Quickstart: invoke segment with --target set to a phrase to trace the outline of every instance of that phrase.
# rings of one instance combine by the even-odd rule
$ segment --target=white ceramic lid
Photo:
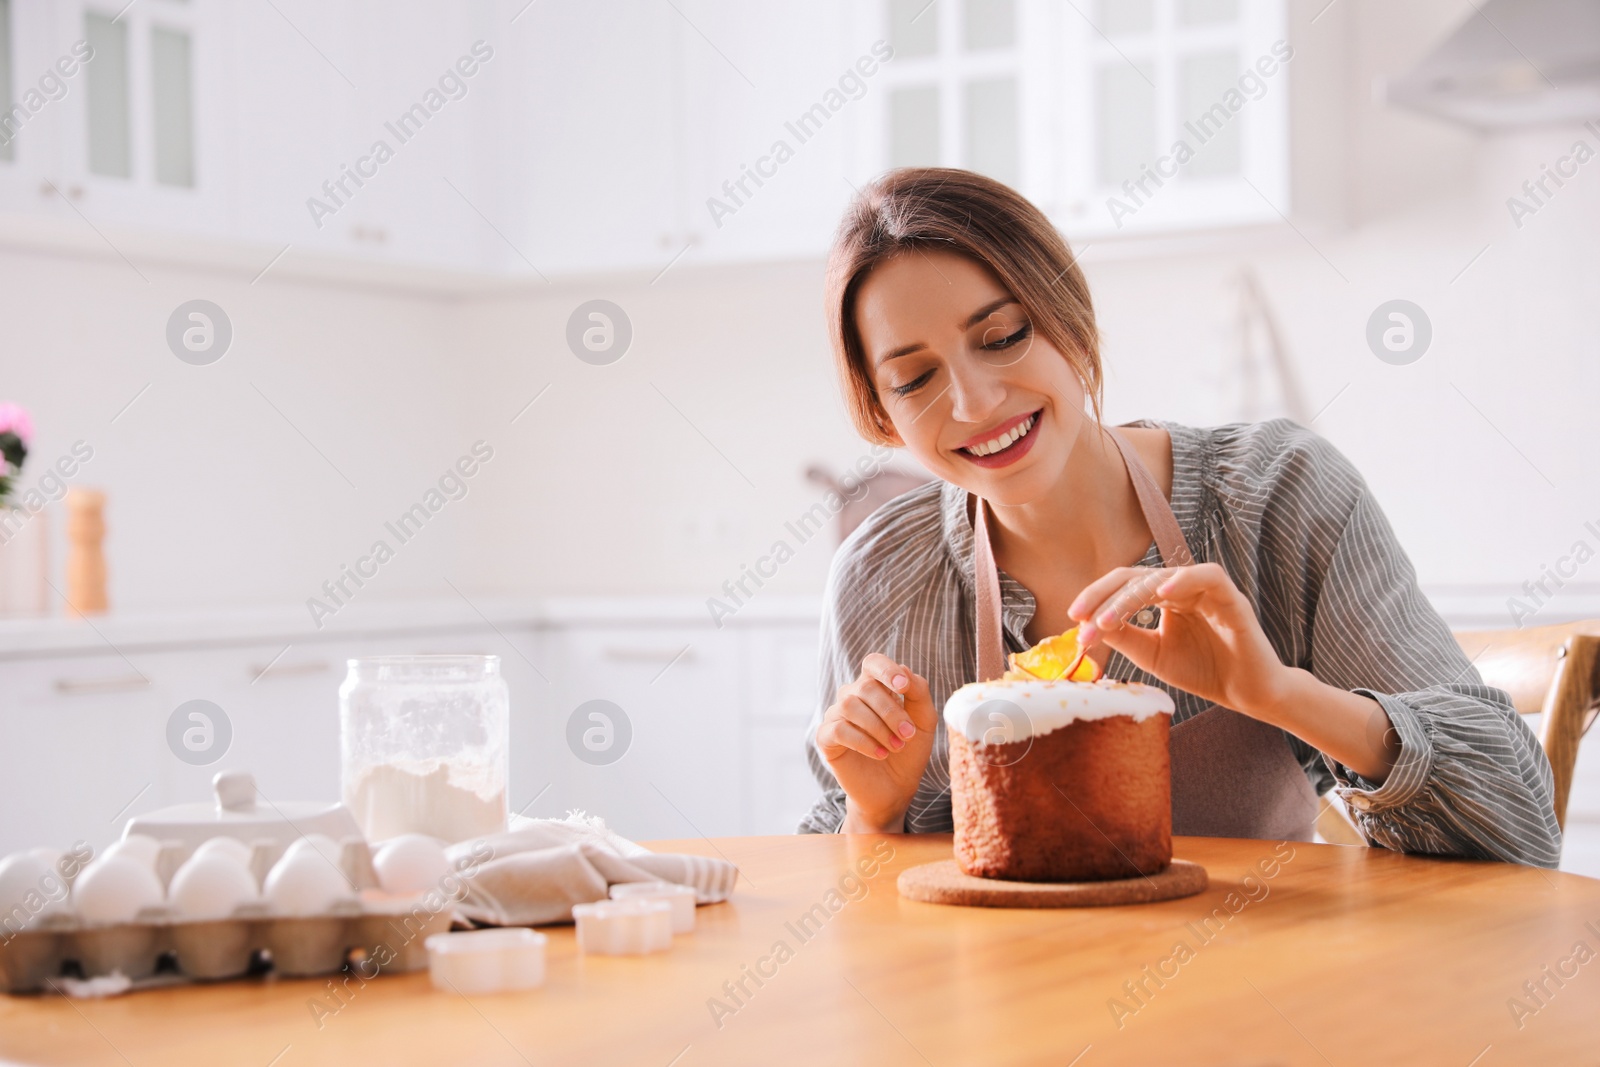
[[[248,844],[267,839],[285,845],[307,834],[323,833],[337,842],[364,836],[352,815],[341,802],[270,800],[258,792],[252,774],[242,771],[219,772],[213,779],[214,802],[181,804],[130,818],[125,827],[124,836],[145,835],[162,842],[179,841],[192,850],[208,838],[230,835]]]

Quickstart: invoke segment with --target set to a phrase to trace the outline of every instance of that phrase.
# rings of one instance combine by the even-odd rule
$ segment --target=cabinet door
[[[50,209],[49,201],[59,199],[46,181],[59,179],[60,116],[75,88],[80,92],[83,80],[80,62],[60,45],[55,29],[55,12],[45,5],[21,3],[17,0],[0,0],[0,127],[0,210],[13,213],[35,212]],[[60,211],[69,211],[65,204],[56,204]],[[72,71],[71,77],[63,77],[61,70]],[[63,64],[60,71],[54,66],[59,59]]]
[[[522,15],[516,28],[525,43],[507,47],[518,72],[505,105],[504,167],[525,180],[506,183],[510,231],[525,236],[514,242],[539,270],[547,274],[629,269],[661,270],[679,250],[685,222],[679,209],[682,73],[677,54],[688,28],[672,5],[646,0],[625,0],[604,4],[537,4]],[[518,258],[503,265],[521,273],[530,269]]]
[[[165,749],[165,724],[174,704],[161,672],[143,656],[131,661],[109,654],[62,659],[0,662],[0,813],[0,855],[34,846],[67,847],[82,839],[98,850],[119,836],[127,814],[149,805],[151,794],[166,795],[168,765],[176,762]]]
[[[807,720],[768,720],[750,723],[747,733],[746,758],[747,779],[741,832],[750,835],[779,835],[795,833],[801,819],[819,797],[821,792],[804,756],[803,741]]]
[[[1055,11],[1053,36],[1060,61],[1048,74],[1049,95],[1058,102],[1059,135],[1045,142],[1052,146],[1052,204],[1062,204],[1059,223],[1073,235],[1134,234],[1276,222],[1296,208],[1289,201],[1289,77],[1285,0],[1109,0],[1098,7],[1095,23],[1069,11]]]
[[[632,627],[574,626],[551,635],[561,675],[556,691],[562,696],[543,735],[560,747],[561,760],[549,804],[562,812],[576,807],[604,818],[615,830],[634,840],[727,835],[740,832],[741,745],[738,706],[738,647],[735,633],[703,627]]]
[[[236,128],[226,95],[230,47],[228,9],[216,0],[128,6],[91,1],[59,5],[55,40],[87,43],[94,55],[74,78],[55,115],[60,141],[57,183],[95,225],[142,227],[216,236],[229,236],[234,178],[232,152]]]
[[[818,632],[815,623],[796,625],[752,626],[740,634],[744,650],[744,766],[742,834],[785,834],[794,833],[802,816],[821,793],[804,756],[805,731],[819,706],[818,677]]]
[[[684,171],[681,192],[688,231],[677,245],[693,244],[685,263],[733,262],[823,256],[858,177],[856,129],[880,88],[882,64],[871,53],[872,36],[848,33],[849,13],[843,0],[792,0],[756,5],[728,0],[691,0],[680,4],[686,19],[703,28],[709,41],[691,32],[682,44],[685,96],[682,128]],[[853,65],[862,59],[871,74],[863,76]]]
[[[500,95],[527,17],[509,29],[488,0],[401,6],[379,0],[347,0],[338,4],[238,5],[236,40],[253,42],[237,50],[238,72],[229,88],[235,124],[249,131],[239,150],[250,162],[239,174],[242,231],[276,248],[284,244],[362,259],[472,270],[527,268],[494,229],[511,225],[501,196],[519,185],[499,164],[512,147],[501,124],[511,120]]]

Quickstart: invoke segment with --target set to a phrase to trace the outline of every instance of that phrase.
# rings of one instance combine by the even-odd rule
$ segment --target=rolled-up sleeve
[[[1384,709],[1401,745],[1397,763],[1380,785],[1325,755],[1321,756],[1364,836],[1374,844],[1399,851],[1489,859],[1552,867],[1560,861],[1561,833],[1553,808],[1552,770],[1541,746],[1502,689],[1486,686],[1444,622],[1417,585],[1414,568],[1365,483],[1354,475],[1360,488],[1339,536],[1312,617],[1311,670],[1323,682],[1372,698]]]

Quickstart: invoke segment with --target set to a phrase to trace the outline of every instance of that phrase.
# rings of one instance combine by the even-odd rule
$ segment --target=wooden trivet
[[[1032,883],[974,877],[961,871],[954,858],[909,868],[900,874],[897,883],[901,897],[928,903],[983,907],[1034,908],[1083,907],[1151,903],[1194,895],[1207,889],[1209,882],[1206,870],[1197,864],[1175,858],[1165,870],[1147,877],[1076,883]]]

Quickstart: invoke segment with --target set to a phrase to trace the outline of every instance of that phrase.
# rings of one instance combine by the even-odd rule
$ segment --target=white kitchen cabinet
[[[294,612],[257,627],[234,620],[101,621],[99,633],[55,619],[34,635],[22,621],[0,627],[0,813],[0,854],[40,844],[68,845],[81,837],[99,848],[117,836],[126,817],[170,804],[207,800],[212,776],[221,769],[249,769],[269,800],[327,799],[339,796],[338,690],[351,657],[391,654],[499,654],[511,699],[510,807],[533,817],[558,817],[575,808],[599,815],[622,834],[637,839],[790,832],[817,792],[803,761],[802,736],[815,701],[816,622],[810,608],[739,620],[718,631],[698,603],[612,604],[597,602],[496,611],[493,626],[455,606],[369,607],[350,632],[293,638]],[[193,766],[167,748],[167,721],[181,704],[200,698],[221,707],[233,731],[227,754],[213,763]],[[599,698],[625,709],[632,735],[623,757],[605,766],[582,761],[568,741],[568,720],[580,705]]]
[[[895,166],[951,166],[975,170],[1017,187],[1075,241],[1281,223],[1284,217],[1323,220],[1334,214],[1326,190],[1339,153],[1337,115],[1318,113],[1301,84],[1326,84],[1340,38],[1337,23],[1321,19],[1323,3],[1310,8],[1296,0],[1113,0],[1065,6],[1041,0],[877,0],[878,21],[896,49],[862,131],[863,155],[882,169]]]
[[[744,802],[745,834],[783,834],[796,832],[802,818],[820,796],[820,789],[805,760],[802,746],[807,719],[758,721],[749,725],[744,759],[748,772]]]
[[[11,93],[20,127],[7,155],[0,155],[0,209],[53,219],[74,228],[135,226],[194,235],[233,236],[235,129],[228,93],[230,9],[217,0],[157,0],[129,6],[95,2],[9,5]]]
[[[250,770],[267,800],[327,799],[339,796],[339,690],[349,658],[385,654],[476,653],[515,658],[499,635],[486,628],[476,631],[382,636],[369,638],[151,650],[132,646],[99,654],[0,661],[0,746],[0,811],[17,814],[0,825],[0,854],[36,844],[69,844],[80,836],[98,847],[117,837],[127,817],[167,805],[208,799],[212,775],[226,768]],[[182,762],[167,746],[167,723],[176,708],[190,700],[206,700],[221,708],[231,728],[231,743],[222,758],[204,766]],[[531,742],[531,710],[518,701],[532,689],[516,668],[503,665],[512,682],[512,759],[514,779],[546,774],[543,755]]]
[[[684,4],[685,15],[706,29],[709,42],[692,33],[680,42],[685,84],[681,191],[689,224],[687,263],[737,262],[823,256],[841,215],[856,187],[871,177],[870,162],[859,159],[859,130],[886,68],[872,50],[871,29],[845,4],[835,0],[750,5],[721,1]]]
[[[803,737],[816,697],[817,630],[814,622],[753,624],[717,630],[708,623],[679,621],[671,625],[620,627],[587,624],[553,631],[551,651],[559,662],[564,700],[554,710],[566,765],[552,789],[558,809],[579,808],[602,816],[621,833],[634,839],[791,833],[818,791],[803,758]],[[632,726],[631,748],[617,762],[598,766],[586,763],[566,740],[566,720],[587,701],[608,700],[622,708]]]
[[[507,103],[498,87],[510,59],[490,0],[435,7],[376,3],[236,5],[220,0],[77,0],[57,5],[13,3],[6,5],[12,97],[19,101],[85,40],[94,51],[25,122],[9,152],[0,150],[0,210],[51,221],[67,244],[90,227],[115,250],[136,247],[135,231],[196,239],[164,245],[164,255],[214,255],[215,242],[323,253],[391,263],[485,271],[508,265],[526,270],[495,229],[503,217],[505,191],[519,181],[499,165]],[[425,101],[430,105],[404,138],[390,127]],[[371,158],[380,139],[391,153],[380,167]],[[480,65],[472,49],[481,48],[503,48]],[[475,72],[468,78],[453,71],[463,59]],[[349,177],[365,157],[366,181]],[[313,200],[332,208],[331,215],[312,210]]]
[[[502,146],[510,170],[505,202],[514,242],[544,274],[661,269],[686,244],[689,222],[682,192],[683,36],[690,31],[670,4],[627,0],[603,5],[535,5],[519,21],[509,113],[503,117],[506,139]]]
[[[849,7],[840,0],[746,4],[723,0],[685,0],[676,4],[629,0],[611,5],[533,7],[524,20],[530,41],[516,69],[524,105],[512,123],[519,133],[506,148],[526,178],[515,191],[515,214],[526,228],[528,254],[546,274],[628,270],[659,271],[678,260],[686,265],[823,255],[853,182],[865,181],[855,128],[865,101],[852,99],[797,135],[796,121],[826,98],[871,42],[851,40]]]
[[[737,631],[717,631],[709,625],[613,626],[587,624],[553,630],[551,640],[561,679],[548,734],[558,735],[564,767],[552,790],[558,808],[578,808],[603,816],[616,830],[634,839],[716,836],[741,832],[738,798],[744,771],[740,764],[739,649]],[[588,718],[596,713],[628,722],[626,745],[620,733],[592,735],[599,745],[569,744],[568,721],[582,707],[598,700],[614,704],[621,716],[603,710],[584,712],[581,729],[621,730],[620,723]],[[609,758],[608,748],[623,755],[606,764],[585,762],[579,751],[596,760]]]
[[[816,626],[775,626],[752,628],[744,633],[745,728],[741,765],[746,768],[743,797],[744,834],[792,833],[821,791],[804,756],[804,733],[819,704],[818,635]]]
[[[158,781],[175,761],[165,749],[164,724],[174,704],[162,673],[149,661],[136,669],[111,653],[68,660],[40,660],[0,665],[0,690],[4,701],[0,735],[3,767],[0,771],[0,854],[39,845],[65,849],[81,838],[98,849],[120,835],[122,821],[153,793],[164,793],[165,782]]]

